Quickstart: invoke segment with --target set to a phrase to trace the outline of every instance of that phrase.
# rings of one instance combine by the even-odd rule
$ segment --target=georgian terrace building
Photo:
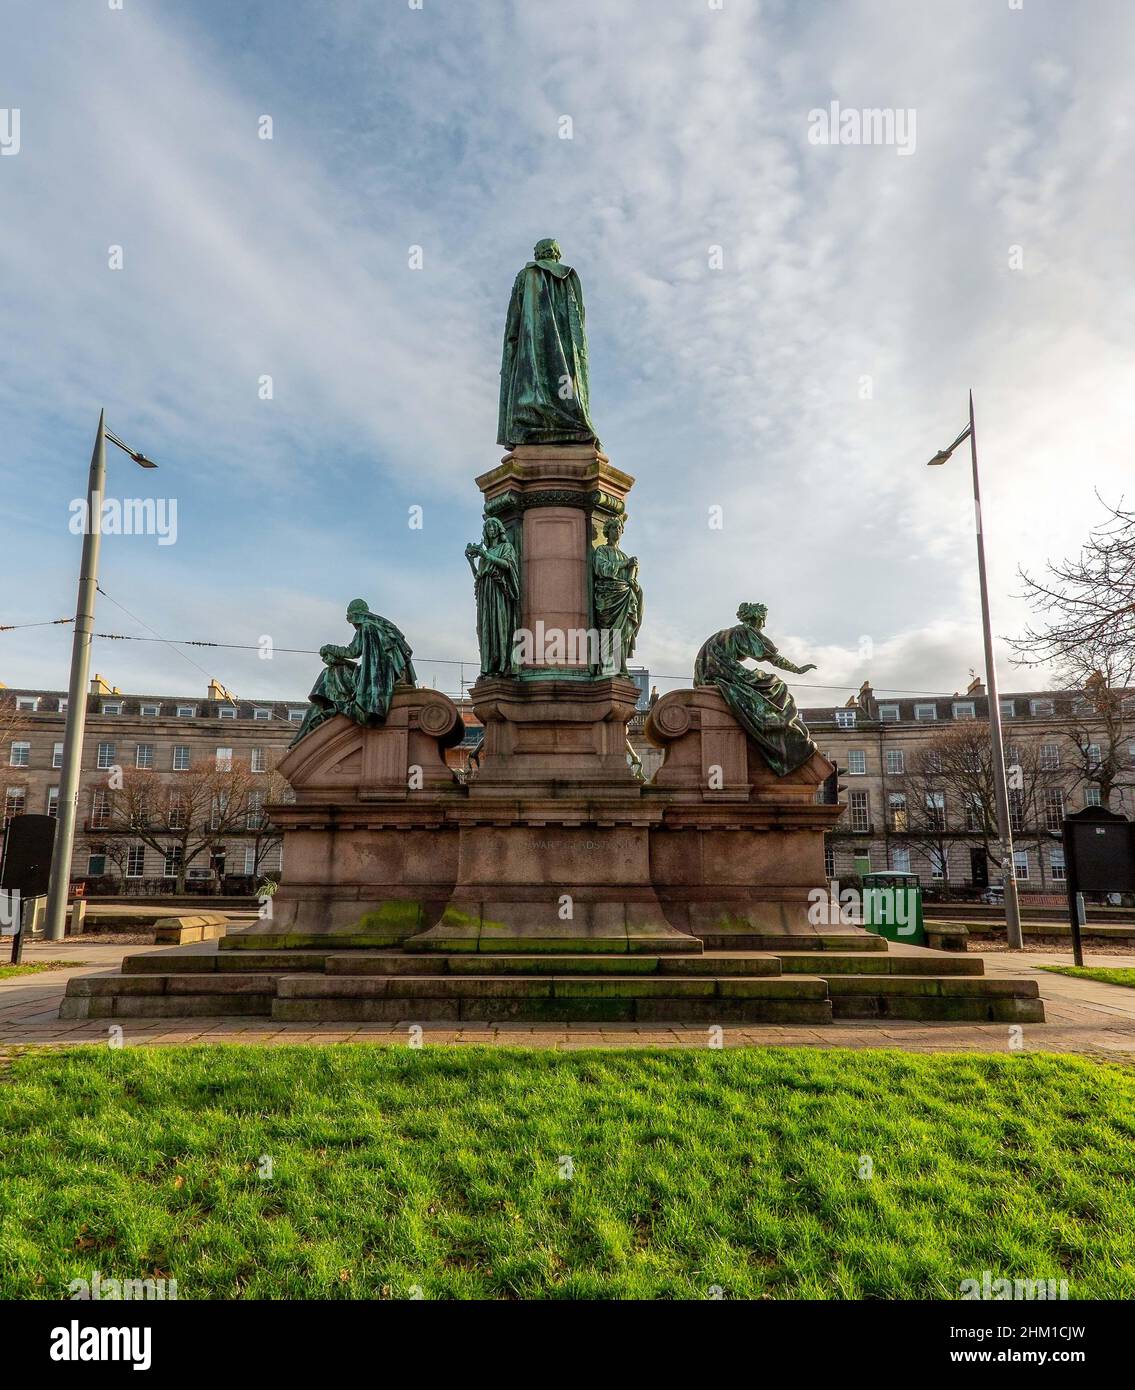
[[[176,796],[179,776],[196,766],[237,759],[271,784],[271,770],[288,747],[307,708],[306,701],[238,700],[213,681],[203,697],[125,695],[96,675],[90,687],[72,879],[132,891],[169,891],[176,869],[170,853],[142,843],[116,822],[109,805],[106,770],[113,766],[148,770],[170,796]],[[980,681],[954,697],[877,697],[867,682],[843,707],[805,708],[802,713],[819,747],[838,767],[844,814],[827,843],[827,871],[834,879],[885,868],[917,872],[927,886],[983,887],[986,856],[963,796],[947,787],[941,790],[942,856],[925,835],[912,833],[910,798],[925,794],[925,784],[911,785],[910,773],[920,753],[945,731],[965,722],[988,720],[988,701]],[[1082,697],[1074,692],[1024,692],[1001,696],[1004,737],[1009,763],[1027,747],[1044,785],[1012,813],[1018,874],[1023,891],[1063,892],[1063,856],[1055,832],[1065,812],[1100,803],[1100,787],[1086,775],[1071,735],[1086,726]],[[0,689],[0,703],[18,720],[0,753],[4,822],[20,813],[56,813],[67,698],[60,691]],[[189,885],[223,876],[230,891],[251,891],[252,877],[282,871],[280,848],[237,826],[188,868]],[[1135,807],[1135,700],[1123,728],[1122,775],[1112,796],[1112,808],[1130,814]],[[628,733],[649,777],[656,769],[661,753],[645,742],[641,727],[650,689],[648,672],[635,670],[643,698]],[[458,701],[467,732],[463,742],[446,753],[451,767],[463,770],[482,733],[468,701]],[[1106,747],[1109,734],[1101,727],[1098,741]]]
[[[282,756],[304,716],[308,703],[236,699],[214,681],[203,698],[125,695],[96,674],[90,685],[71,878],[97,887],[128,891],[170,891],[177,874],[175,835],[163,851],[137,840],[115,815],[107,773],[112,768],[144,770],[155,778],[170,816],[176,816],[179,781],[196,768],[238,761],[248,766],[253,783],[260,776],[269,787],[275,762]],[[67,705],[65,692],[0,688],[6,719],[15,719],[1,753],[4,825],[14,814],[56,814]],[[266,797],[252,789],[245,825],[228,827],[223,839],[188,865],[186,885],[222,879],[230,891],[252,891],[254,877],[281,870],[279,842],[265,844],[263,832],[257,835],[258,806]]]
[[[964,693],[949,697],[877,697],[868,683],[842,707],[804,708],[802,715],[821,751],[839,768],[839,798],[847,807],[825,845],[828,877],[846,879],[859,872],[890,869],[917,873],[925,886],[963,890],[984,888],[989,870],[978,820],[966,792],[946,781],[935,788],[919,759],[949,729],[978,720],[987,737],[989,709],[984,685],[975,678]],[[1093,760],[1114,741],[1119,771],[1111,796],[1111,809],[1131,815],[1135,798],[1135,694],[1123,691],[1122,714],[1108,731],[1079,691],[1006,692],[1000,698],[1006,764],[1026,764],[1032,777],[1031,795],[1010,791],[1010,808],[1017,876],[1023,893],[1063,894],[1065,878],[1063,853],[1058,834],[1063,815],[1102,802],[1100,784],[1090,776]],[[942,826],[942,835],[926,834],[928,798]]]

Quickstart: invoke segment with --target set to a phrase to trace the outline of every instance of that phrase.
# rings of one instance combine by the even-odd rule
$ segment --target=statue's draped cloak
[[[514,654],[515,632],[519,622],[520,596],[520,578],[518,556],[515,548],[507,538],[502,538],[494,544],[484,546],[475,581],[479,645],[482,675],[513,674],[516,666]]]
[[[355,636],[348,647],[338,647],[328,643],[326,650],[333,660],[318,677],[309,695],[310,705],[295,742],[334,714],[342,713],[364,727],[377,727],[385,722],[395,686],[401,684],[416,685],[416,675],[412,663],[412,650],[397,626],[377,614],[367,612],[358,619]]]
[[[515,279],[507,317],[502,360],[498,431],[498,443],[505,446],[554,442],[589,442],[598,439],[589,414],[589,373],[583,294],[575,269],[556,261],[543,259],[529,262]]]
[[[734,715],[760,750],[772,770],[781,777],[803,766],[817,749],[783,680],[773,674],[747,668],[742,663],[745,659],[768,660],[779,656],[775,645],[760,632],[746,623],[718,632],[704,643],[696,658],[694,676],[695,685],[713,684],[719,690]]]

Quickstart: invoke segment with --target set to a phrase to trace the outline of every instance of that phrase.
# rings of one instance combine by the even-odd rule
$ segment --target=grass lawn
[[[1088,967],[1043,965],[1038,968],[1054,973],[1132,988],[1135,988],[1135,968],[1127,967],[1108,968],[1104,967]]]
[[[18,965],[6,964],[0,965],[0,979],[61,969],[82,966],[82,961],[53,960],[44,962],[24,963]]]
[[[957,1298],[962,1278],[1067,1278],[1071,1298],[1135,1297],[1135,1072],[1078,1058],[776,1049],[633,1052],[337,1046],[233,1047],[34,1050],[0,1063],[0,1297],[61,1297],[72,1278],[176,1277],[179,1298],[476,1297],[708,1298],[717,1285],[727,1298]]]

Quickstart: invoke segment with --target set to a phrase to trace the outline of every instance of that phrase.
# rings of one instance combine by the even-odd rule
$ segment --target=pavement
[[[0,979],[0,1052],[18,1046],[65,1046],[85,1044],[168,1045],[231,1043],[274,1045],[362,1042],[402,1045],[420,1038],[423,1045],[472,1044],[570,1049],[581,1047],[706,1047],[717,1035],[704,1025],[572,1024],[416,1024],[284,1023],[258,1018],[212,1018],[109,1020],[59,1020],[58,1006],[70,977],[114,972],[125,956],[157,949],[151,944],[127,945],[68,941],[28,943],[23,954],[26,964],[58,959],[83,962],[79,967]],[[976,1024],[908,1022],[887,1020],[845,1021],[822,1027],[803,1025],[721,1025],[720,1036],[724,1046],[785,1046],[885,1048],[917,1052],[967,1051],[1000,1052],[1015,1050],[1082,1054],[1135,1065],[1135,990],[1036,970],[1041,964],[1072,964],[1069,953],[1047,951],[1009,952],[982,952],[987,976],[1037,976],[1048,1019],[1044,1024]],[[1088,965],[1130,967],[1131,956],[1100,951],[1087,954]],[[205,952],[216,949],[213,941],[199,946]],[[186,947],[165,948],[184,954]],[[7,960],[6,940],[0,958]]]

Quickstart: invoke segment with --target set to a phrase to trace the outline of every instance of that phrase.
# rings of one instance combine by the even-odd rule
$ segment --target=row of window
[[[1061,767],[1061,750],[1059,744],[1040,744],[1038,766],[1040,771],[1058,771]],[[899,776],[905,773],[905,749],[884,749],[884,767],[886,775]],[[849,749],[847,753],[847,774],[853,776],[866,775],[868,771],[866,749]],[[1021,759],[1020,748],[1009,744],[1004,748],[1007,767],[1019,766]],[[940,754],[935,750],[926,750],[926,770],[932,772],[941,771]],[[1086,756],[1089,764],[1097,765],[1102,762],[1101,745],[1087,745]],[[1129,745],[1129,762],[1135,766],[1135,741]]]
[[[1039,857],[1025,849],[1014,849],[1014,873],[1018,882],[1030,882],[1033,863],[1040,867]],[[1066,882],[1065,854],[1061,846],[1053,846],[1047,850],[1049,879],[1054,882]],[[950,879],[949,853],[943,855],[934,849],[929,849],[927,856],[933,881],[941,881]],[[911,850],[904,846],[892,846],[889,851],[890,870],[897,873],[911,873]],[[829,845],[825,850],[825,873],[830,880],[837,876],[835,847]],[[870,866],[870,851],[866,849],[861,852],[857,850],[854,857],[858,861],[866,861]]]
[[[102,699],[98,710],[101,715],[119,716],[124,713],[125,702],[120,699]],[[16,710],[24,712],[39,712],[42,697],[28,696],[16,696],[15,701]],[[197,716],[199,705],[179,702],[172,707],[176,716],[180,718],[193,718]],[[158,702],[139,704],[139,714],[143,717],[161,717],[162,705]],[[205,716],[236,720],[240,716],[236,705],[219,705],[214,716]],[[254,721],[269,721],[276,717],[272,707],[253,707],[251,717]],[[287,710],[287,719],[292,722],[301,722],[305,714],[305,708]],[[69,701],[64,697],[58,699],[58,712],[66,713]]]
[[[962,794],[964,824],[966,832],[979,833],[996,825],[993,807],[987,807],[978,793]],[[949,828],[946,794],[940,790],[925,793],[925,812],[913,825],[918,830],[945,830]],[[854,790],[848,793],[847,815],[850,828],[855,833],[870,833],[872,829],[870,792]],[[897,833],[907,833],[912,827],[907,795],[901,792],[890,792],[887,796],[887,830]],[[1060,831],[1065,814],[1066,801],[1063,789],[1052,787],[1044,789],[1042,811],[1045,830]],[[1024,800],[1022,792],[1009,790],[1010,825],[1013,832],[1022,832],[1026,829]],[[1085,788],[1084,806],[1100,806],[1100,788],[1093,786]]]
[[[105,788],[95,788],[91,793],[89,828],[95,830],[110,828],[112,817],[112,794]],[[23,786],[10,786],[5,789],[3,824],[27,811],[27,789]],[[255,790],[248,794],[245,803],[245,827],[250,830],[262,828],[265,823],[264,811],[265,793]],[[167,827],[172,830],[187,828],[188,810],[185,797],[176,791],[171,791],[166,816]],[[58,816],[59,787],[47,788],[45,813],[50,816]],[[219,829],[224,815],[225,807],[222,799],[215,799],[211,820],[212,828]]]
[[[113,742],[98,742],[96,753],[96,768],[105,770],[118,766],[118,745]],[[9,767],[29,767],[31,762],[31,743],[27,741],[14,741],[11,745]],[[135,768],[150,770],[155,767],[155,745],[148,743],[135,744],[134,763]],[[186,771],[191,767],[192,750],[190,745],[172,745],[171,766],[172,771]],[[268,767],[266,749],[258,747],[250,750],[250,766],[252,772],[266,772]],[[217,747],[215,757],[218,770],[231,769],[234,753],[232,747]],[[54,742],[51,767],[58,769],[62,766],[63,742]]]
[[[1029,713],[1034,717],[1049,718],[1055,717],[1055,701],[1047,698],[1028,700]],[[913,706],[914,719],[918,722],[938,721],[938,702],[916,702]],[[951,708],[953,718],[957,720],[970,720],[976,718],[976,703],[971,700],[953,701]],[[860,710],[854,707],[838,709],[834,712],[837,726],[843,728],[855,728]],[[878,718],[880,722],[900,723],[900,705],[879,703],[878,708]],[[1013,718],[1018,716],[1018,701],[1010,698],[1002,698],[999,703],[1002,718]]]
[[[132,880],[146,877],[146,845],[138,843],[127,848],[123,871],[124,877]],[[221,876],[225,875],[228,856],[221,845],[212,855],[209,868],[202,864],[191,865],[188,871],[188,878],[211,878],[215,872]],[[88,877],[103,877],[108,871],[109,852],[105,846],[93,846],[88,854],[86,873]],[[183,846],[176,844],[166,848],[163,855],[163,873],[159,876],[175,880],[183,859]],[[249,845],[243,849],[243,875],[250,878],[267,867],[262,854],[259,868],[257,862],[257,849]]]

